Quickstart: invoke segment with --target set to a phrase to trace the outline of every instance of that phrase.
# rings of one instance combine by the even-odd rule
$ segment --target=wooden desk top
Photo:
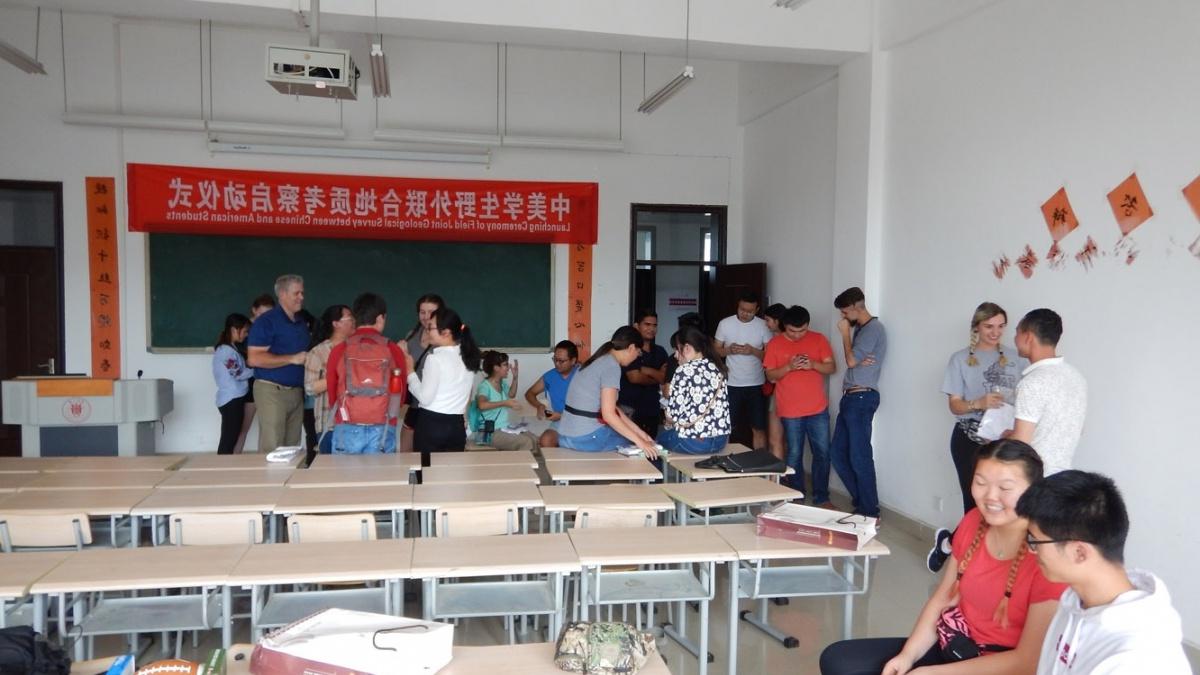
[[[451,663],[437,673],[437,675],[562,675],[563,671],[554,664],[555,643],[535,643],[529,644],[482,646],[455,646]],[[639,670],[639,675],[669,675],[669,670],[661,655],[655,652]],[[229,671],[231,675],[236,675],[238,671]]]
[[[775,472],[753,473],[730,473],[718,468],[706,468],[702,469],[695,466],[696,462],[706,457],[704,456],[690,456],[684,461],[672,461],[671,465],[675,470],[684,475],[686,479],[700,481],[704,480],[738,478],[755,476],[764,477],[773,477],[781,475]],[[793,475],[796,471],[791,467],[787,467],[784,475]]]
[[[661,564],[689,562],[727,561],[737,559],[734,550],[710,527],[643,527],[639,528],[576,528],[571,530],[569,535],[582,562],[587,565]]]
[[[66,559],[75,553],[75,551],[54,551],[50,552],[28,552],[0,554],[0,598],[9,599],[18,598],[26,595],[32,583],[42,577]]]
[[[0,489],[7,491],[15,491],[37,480],[46,474],[35,473],[31,472],[27,473],[21,473],[13,472],[11,473],[0,473]]]
[[[537,469],[538,463],[531,453],[526,451],[500,451],[496,450],[482,451],[468,452],[450,452],[430,453],[431,467],[498,466],[526,466]]]
[[[405,467],[348,467],[299,469],[293,472],[287,483],[288,487],[330,487],[353,488],[369,486],[399,486],[408,484],[409,470]]]
[[[76,490],[152,488],[174,474],[166,471],[143,471],[121,472],[113,471],[87,472],[67,471],[69,472],[44,473],[21,488],[23,490]]]
[[[119,488],[115,489],[48,490],[29,490],[5,496],[0,502],[0,512],[11,514],[25,514],[85,513],[90,516],[128,515],[133,507],[149,496],[153,492],[153,488]]]
[[[803,493],[761,477],[746,477],[725,480],[679,483],[665,483],[659,486],[668,496],[693,508],[712,508],[791,500],[803,498]]]
[[[598,460],[547,460],[546,467],[552,481],[556,481],[643,480],[658,480],[662,478],[661,472],[648,460],[642,456],[628,457],[619,455],[620,461],[602,459]]]
[[[421,454],[412,452],[402,453],[369,454],[361,455],[318,455],[309,468],[370,467],[403,467],[413,471],[421,469]]]
[[[581,505],[611,508],[615,508],[668,510],[674,507],[673,501],[667,497],[658,485],[626,484],[611,484],[609,485],[585,485],[543,486],[539,488],[543,498],[545,510],[549,512],[565,511],[569,512],[578,511]]]
[[[299,465],[305,457],[305,452],[300,452],[289,462],[267,462],[265,453],[252,452],[239,454],[221,455],[210,453],[196,453],[184,456],[186,460],[179,468],[180,471],[254,469],[274,468],[279,469],[292,469]]]
[[[130,514],[141,516],[164,515],[179,512],[199,512],[218,513],[240,511],[272,511],[282,492],[283,487],[227,487],[208,489],[157,489],[130,510]]]
[[[542,458],[547,461],[611,460],[621,460],[626,457],[614,451],[588,452],[565,448],[541,448]]]
[[[288,485],[281,491],[273,509],[277,513],[285,514],[304,513],[308,514],[403,510],[412,508],[413,486],[401,485],[357,487],[351,491],[341,487],[292,487]],[[4,503],[0,502],[0,510]]]
[[[213,488],[228,487],[282,487],[292,475],[293,469],[260,469],[199,470],[174,472],[159,484],[159,489]]]
[[[85,591],[113,591],[187,587],[225,584],[230,572],[249,547],[245,544],[181,547],[169,546],[107,549],[97,548],[76,552],[31,586],[31,593],[55,593]]]
[[[752,449],[742,444],[734,443],[730,443],[718,452],[710,454],[700,454],[672,453],[668,455],[667,461],[671,466],[684,465],[689,465],[712,456],[734,454],[751,450]]]
[[[500,483],[523,482],[536,485],[541,481],[535,472],[527,466],[513,465],[501,465],[497,466],[455,466],[429,467],[422,470],[422,484],[427,485],[462,483],[478,484],[485,483]]]
[[[145,455],[129,457],[63,457],[57,462],[44,469],[48,472],[91,471],[164,471],[173,469],[185,461],[186,457],[181,455]]]
[[[251,547],[233,569],[228,578],[231,585],[255,585],[340,582],[408,578],[412,555],[413,539],[378,539],[365,541],[258,544]]]
[[[64,458],[54,457],[0,457],[0,473],[30,473],[46,471],[61,464]]]
[[[829,546],[823,546],[777,538],[761,537],[756,534],[756,525],[751,523],[741,523],[712,526],[718,535],[734,549],[739,559],[746,560],[773,559],[786,559],[890,555],[890,549],[876,538],[866,543],[862,549],[855,551]]]
[[[517,534],[504,536],[441,537],[415,539],[411,573],[412,578],[462,577],[517,574],[530,574],[576,571],[580,569],[579,560],[569,538],[564,534]]]
[[[445,506],[478,506],[492,504],[514,504],[519,507],[528,508],[543,506],[543,498],[537,486],[531,483],[508,483],[481,484],[473,483],[460,483],[433,485],[426,484],[415,486],[413,491],[412,508],[416,510],[436,509]]]

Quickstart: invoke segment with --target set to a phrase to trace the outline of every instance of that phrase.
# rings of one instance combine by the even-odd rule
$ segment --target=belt
[[[270,385],[282,389],[289,390],[302,388],[299,386],[293,386],[285,385],[275,382],[267,380],[260,378],[256,378],[256,382],[260,382],[265,385]]]
[[[569,405],[565,405],[564,410],[574,415],[594,419],[602,419],[600,412],[586,411],[577,409]]]
[[[862,386],[856,386],[844,390],[842,394],[859,393],[864,392],[875,391],[875,389],[870,387]]]

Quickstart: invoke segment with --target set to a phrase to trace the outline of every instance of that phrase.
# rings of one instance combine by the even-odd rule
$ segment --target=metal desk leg
[[[431,579],[423,579],[423,586],[422,602],[423,608],[423,619],[430,622],[433,618],[432,596],[434,591],[434,586],[437,582],[436,578]]]
[[[224,649],[228,650],[232,644],[232,591],[229,585],[222,586],[222,644]]]
[[[251,605],[250,628],[250,640],[256,643],[259,639],[258,630],[258,626],[260,611],[260,601],[262,592],[262,587],[254,583],[251,587]]]
[[[729,588],[728,599],[729,608],[728,613],[727,654],[727,674],[732,675],[737,673],[738,644],[739,578],[739,561],[735,560],[727,563],[729,575],[728,584]]]
[[[585,566],[582,569],[580,576],[578,605],[580,621],[589,621],[589,616],[588,598],[589,586],[590,568]]]
[[[140,532],[141,516],[132,515],[130,516],[131,532],[131,546],[136,549],[140,544]]]
[[[848,592],[844,597],[843,640],[850,640],[852,631],[854,595]],[[846,557],[843,561],[843,574],[852,587],[853,586],[854,574],[854,568],[851,557]]]
[[[699,653],[697,657],[699,666],[698,671],[699,675],[706,675],[708,662],[708,641],[709,623],[708,614],[710,599],[705,599],[700,602],[700,632]],[[731,649],[736,647],[736,645],[731,645]]]
[[[43,594],[35,594],[33,597],[33,626],[35,631],[44,635],[46,634],[46,596]]]
[[[676,512],[675,517],[676,521],[676,525],[683,526],[687,526],[687,516],[688,506],[681,501],[676,502]]]

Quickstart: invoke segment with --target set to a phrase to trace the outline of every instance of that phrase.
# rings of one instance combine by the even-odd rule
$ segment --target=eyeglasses
[[[1030,552],[1036,553],[1038,546],[1043,544],[1064,543],[1074,540],[1068,539],[1049,539],[1041,540],[1035,539],[1032,535],[1027,533],[1026,538],[1026,543]]]
[[[552,362],[556,364],[563,364],[567,363],[572,359],[566,358],[560,359],[552,356]]]

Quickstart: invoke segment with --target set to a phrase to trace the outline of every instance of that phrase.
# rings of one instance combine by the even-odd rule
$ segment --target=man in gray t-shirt
[[[842,317],[838,324],[846,366],[843,388],[831,446],[831,462],[852,497],[854,512],[871,517],[879,517],[879,507],[871,439],[873,417],[880,403],[878,383],[887,348],[886,332],[881,322],[866,309],[864,293],[857,287],[852,287],[838,295],[834,302]]]

